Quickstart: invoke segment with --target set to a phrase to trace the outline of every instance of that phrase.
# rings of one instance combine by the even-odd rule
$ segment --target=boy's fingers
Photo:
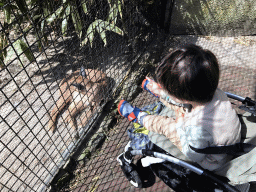
[[[147,86],[148,89],[151,90],[153,86],[153,83],[151,82],[149,82]]]

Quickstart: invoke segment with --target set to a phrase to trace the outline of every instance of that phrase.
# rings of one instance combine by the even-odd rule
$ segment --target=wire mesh
[[[1,191],[45,191],[50,183],[78,146],[93,130],[93,126],[100,115],[104,106],[112,96],[118,84],[123,80],[127,73],[143,50],[133,50],[134,45],[128,40],[138,35],[138,27],[129,30],[123,39],[123,32],[119,27],[121,17],[129,17],[120,9],[121,1],[29,1],[23,0],[21,1],[7,1],[1,2],[1,70],[1,103],[0,108],[1,112],[0,157]],[[76,85],[79,80],[79,74],[73,75],[82,65],[86,71],[86,81],[82,81],[82,88]],[[57,117],[56,128],[53,133],[48,122]],[[107,86],[102,84],[103,72],[107,75]],[[142,47],[147,44],[137,38],[137,43]],[[75,115],[85,108],[83,112],[77,115],[75,119],[68,114]],[[70,83],[68,80],[69,74],[74,77]],[[55,110],[59,113],[58,117],[51,111]],[[130,6],[126,11],[130,11],[134,8]],[[62,105],[58,105],[58,101],[63,100]],[[96,71],[100,71],[100,74],[91,74]],[[138,18],[139,12],[134,11]],[[62,79],[67,79],[63,84]],[[98,99],[104,102],[94,101]],[[71,95],[73,100],[69,101]],[[127,22],[128,27],[132,26]],[[127,43],[131,45],[125,47]]]
[[[1,129],[0,138],[0,191],[46,191],[56,176],[80,147],[84,149],[91,137],[95,132],[99,133],[97,138],[101,139],[100,149],[92,149],[93,153],[85,158],[83,166],[72,166],[72,175],[61,188],[56,189],[60,191],[142,191],[131,186],[124,176],[117,162],[116,158],[123,150],[129,139],[126,132],[132,125],[125,120],[117,117],[114,109],[108,106],[109,101],[123,98],[128,100],[138,107],[148,105],[156,100],[150,94],[141,91],[140,85],[145,75],[154,70],[162,57],[168,52],[181,44],[194,43],[212,51],[217,57],[220,63],[221,75],[219,87],[225,91],[256,99],[255,89],[256,59],[256,39],[253,35],[253,29],[244,27],[237,33],[251,36],[235,36],[235,33],[228,37],[209,36],[209,31],[203,30],[204,36],[190,34],[202,34],[202,30],[205,26],[205,22],[197,22],[197,16],[190,17],[185,14],[196,4],[191,5],[186,1],[182,2],[166,1],[157,2],[149,1],[71,1],[23,1],[5,1],[1,4],[0,33],[1,37],[0,70],[0,125]],[[92,85],[98,86],[94,79],[101,80],[104,72],[107,76],[107,86],[102,89],[103,102],[95,102],[88,99],[98,97]],[[62,106],[57,106],[58,117],[55,132],[50,131],[49,122],[52,117],[51,113],[58,101],[64,98],[65,109],[61,110]],[[184,23],[190,23],[189,19],[201,27],[188,27],[190,32],[180,28],[180,34],[172,27],[180,21],[180,13],[186,16]],[[82,88],[75,85],[79,80],[79,75],[74,75],[76,71],[80,73],[81,65],[87,70],[87,78],[90,82],[82,83]],[[157,179],[154,185],[142,190],[153,191],[173,191]],[[243,9],[250,13],[248,17],[243,17],[243,23],[247,23],[247,27],[253,25],[253,7]],[[72,128],[68,114],[81,111],[74,120],[76,129]],[[71,74],[74,78],[64,90],[62,80],[68,78]],[[93,70],[103,72],[99,76],[88,73]],[[70,102],[65,96],[70,92],[74,93]],[[166,27],[170,34],[165,34],[160,27]],[[111,117],[111,123],[104,118],[104,116]],[[214,1],[210,1],[209,7],[214,6]],[[220,25],[228,26],[226,21]],[[89,116],[89,110],[94,111]],[[206,8],[207,3],[201,9]],[[82,105],[85,109],[79,109]],[[78,102],[73,102],[77,98]]]

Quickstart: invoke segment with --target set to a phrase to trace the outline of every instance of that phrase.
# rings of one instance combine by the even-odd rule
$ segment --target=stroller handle
[[[133,155],[141,155],[152,156],[163,159],[167,161],[171,162],[186,168],[198,174],[199,175],[203,175],[213,180],[224,188],[231,192],[240,192],[239,190],[232,186],[220,180],[211,174],[207,171],[205,171],[186,162],[174,157],[161,153],[153,151],[149,151],[144,149],[142,150],[129,150],[124,153],[130,153]]]
[[[231,93],[227,92],[224,93],[230,98],[234,99],[243,103],[245,105],[240,106],[239,108],[246,111],[250,112],[253,116],[256,116],[256,101],[255,101],[248,97],[245,98]]]
[[[152,151],[137,150],[134,150],[130,151],[132,155],[146,155],[150,156],[153,155],[155,157],[166,160],[167,161],[174,163],[183,167],[187,168],[200,175],[202,175],[204,171],[199,168],[196,167],[186,162],[174,157],[161,153]]]
[[[240,102],[244,102],[245,100],[245,98],[231,93],[227,92],[224,93],[230,98],[240,101]]]

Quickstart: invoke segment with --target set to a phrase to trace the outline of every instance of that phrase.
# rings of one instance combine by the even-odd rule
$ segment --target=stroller
[[[173,156],[149,140],[146,149],[134,150],[128,144],[125,148],[124,153],[120,154],[117,159],[125,176],[134,187],[139,188],[145,188],[151,186],[155,181],[155,176],[159,177],[165,184],[177,192],[241,192],[248,192],[250,187],[249,183],[234,186],[229,183],[229,179],[226,177],[218,175],[182,160],[179,159]],[[252,117],[256,116],[256,102],[247,97],[246,98],[226,92],[226,95],[230,98],[243,103],[239,108],[250,113]],[[235,151],[236,157],[240,156],[239,152],[243,152],[243,155],[254,148],[254,145],[250,144],[242,144],[236,147]],[[137,154],[143,157],[138,160],[136,165],[131,162]]]

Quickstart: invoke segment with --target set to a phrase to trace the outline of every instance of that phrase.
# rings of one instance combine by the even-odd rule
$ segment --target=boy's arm
[[[209,146],[212,141],[212,137],[210,134],[200,127],[191,126],[187,127],[187,131],[183,130],[180,126],[178,129],[179,130],[179,134],[178,133],[176,128],[177,124],[180,124],[182,119],[180,118],[176,119],[176,120],[171,118],[162,116],[154,115],[148,115],[144,117],[143,122],[144,127],[153,132],[155,132],[164,135],[168,138],[169,138],[172,143],[189,158],[193,161],[200,163],[201,162],[206,158],[206,155],[197,153],[190,148],[190,146],[192,146],[196,148],[204,148]],[[181,135],[181,139],[180,136],[178,136]]]
[[[149,115],[148,115],[144,117],[143,122],[144,127],[150,131],[158,133],[164,135],[168,138],[169,138],[172,143],[180,150],[182,151],[181,143],[175,127],[176,122],[175,119],[167,117],[167,116]]]

